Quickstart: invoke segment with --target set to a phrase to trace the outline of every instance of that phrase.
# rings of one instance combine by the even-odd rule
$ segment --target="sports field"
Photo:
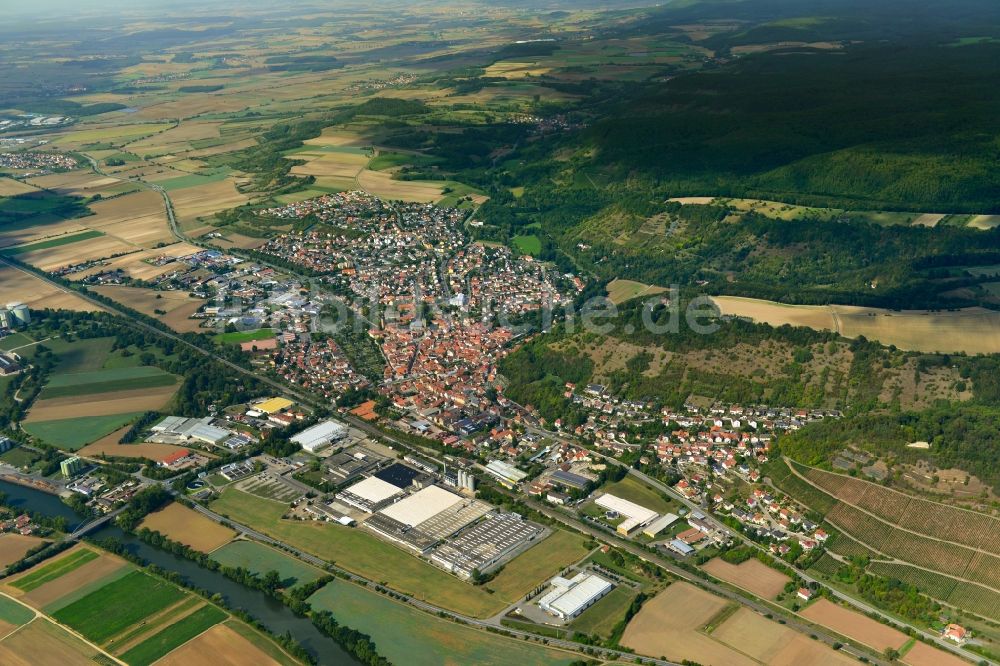
[[[242,567],[261,576],[272,570],[277,571],[281,577],[283,587],[287,589],[316,580],[325,574],[318,569],[272,548],[253,541],[236,540],[212,552],[212,558],[224,566],[233,567]]]
[[[383,582],[388,586],[439,606],[476,617],[488,617],[501,610],[506,604],[505,600],[464,582],[363,530],[325,523],[285,520],[281,518],[288,509],[287,504],[254,496],[229,487],[210,505],[213,510],[360,575]]]
[[[248,331],[225,333],[217,335],[214,338],[217,342],[225,344],[236,344],[253,341],[270,339],[275,337],[275,331],[271,329],[260,329],[253,331]]]
[[[371,636],[380,652],[393,663],[411,666],[439,666],[443,664],[475,664],[479,666],[506,666],[513,663],[522,666],[545,666],[571,663],[576,659],[574,655],[472,629],[426,614],[360,587],[340,580],[334,580],[309,598],[309,603],[316,609],[330,611],[337,620]]]
[[[209,553],[232,540],[237,535],[234,531],[217,523],[194,510],[176,502],[172,502],[164,508],[149,514],[143,520],[140,527],[156,531],[175,541],[182,543],[202,552]]]

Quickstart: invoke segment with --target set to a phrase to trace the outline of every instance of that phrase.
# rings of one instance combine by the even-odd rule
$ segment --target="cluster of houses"
[[[12,518],[0,520],[0,531],[21,534],[19,535],[27,536],[38,533],[41,529],[37,524],[33,522],[31,517],[26,514],[22,514]]]
[[[67,155],[49,152],[2,152],[0,156],[0,168],[42,170],[68,170],[75,169],[78,163],[76,159]]]

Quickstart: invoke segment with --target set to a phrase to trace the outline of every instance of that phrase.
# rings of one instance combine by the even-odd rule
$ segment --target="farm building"
[[[299,445],[306,451],[313,453],[324,448],[334,442],[346,437],[348,431],[345,425],[335,421],[329,420],[313,426],[299,433],[291,438],[291,442]]]
[[[560,619],[568,620],[576,617],[611,591],[613,587],[612,583],[598,576],[582,572],[570,579],[556,577],[549,582],[554,589],[539,600],[539,607]]]
[[[626,517],[626,520],[618,525],[617,530],[621,535],[627,535],[637,528],[647,525],[657,517],[657,513],[642,506],[610,494],[605,493],[594,501],[598,506]]]
[[[390,503],[396,498],[403,494],[400,488],[379,478],[369,477],[338,493],[335,498],[362,511],[369,512],[374,512]]]

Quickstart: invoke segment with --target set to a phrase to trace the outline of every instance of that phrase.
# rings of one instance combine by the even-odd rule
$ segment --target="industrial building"
[[[436,564],[464,578],[470,578],[476,570],[482,572],[498,563],[537,537],[542,533],[542,528],[526,521],[517,513],[496,513],[477,523],[435,550],[430,559]]]
[[[672,513],[668,513],[656,519],[644,528],[642,533],[649,538],[654,538],[660,533],[678,520],[680,517]]]
[[[422,524],[448,512],[451,508],[465,503],[463,498],[438,486],[428,486],[384,508],[363,523],[364,527],[372,530],[384,537],[421,553],[425,553],[443,538],[460,529],[463,525],[459,524],[452,529],[441,529],[450,525],[447,521],[435,531],[426,531],[421,528]],[[474,520],[479,516],[467,515],[468,520]]]
[[[192,442],[198,442],[213,445],[220,445],[232,435],[232,431],[212,425],[214,420],[210,417],[198,419],[175,416],[168,416],[151,428],[154,435],[151,439],[158,442],[174,444]]]
[[[373,513],[404,495],[399,487],[374,476],[362,480],[337,494],[336,499],[348,505],[365,512]]]
[[[575,490],[586,490],[591,481],[586,477],[566,471],[560,469],[553,472],[549,477],[551,482],[558,485]]]
[[[596,575],[582,572],[570,579],[556,577],[549,582],[553,590],[544,595],[538,602],[539,607],[551,614],[563,620],[569,620],[576,617],[607,594],[613,589],[612,583]]]
[[[60,462],[60,470],[64,477],[70,478],[82,472],[86,466],[86,464],[82,459],[77,456],[72,456],[65,459]]]
[[[6,310],[8,313],[8,327],[13,328],[17,326],[28,325],[31,321],[30,309],[23,303],[19,302],[7,303]]]
[[[529,475],[506,462],[495,460],[488,463],[486,467],[486,471],[506,487],[511,488],[515,487]]]
[[[296,403],[288,399],[279,397],[275,397],[254,405],[254,408],[258,411],[269,415],[277,413],[290,408]]]
[[[598,506],[626,517],[626,520],[618,525],[617,530],[622,535],[627,535],[637,528],[647,525],[658,516],[656,512],[624,499],[606,493],[597,498],[595,502]]]
[[[363,475],[373,473],[386,458],[367,449],[361,447],[337,453],[326,459],[325,465],[328,475],[332,477],[338,485],[347,483]]]
[[[315,425],[291,437],[290,441],[301,446],[307,452],[314,453],[347,436],[348,432],[347,426],[336,421],[328,420]]]
[[[395,463],[373,474],[375,477],[395,486],[401,490],[411,487],[418,478],[427,476],[426,474],[405,465],[399,463]]]

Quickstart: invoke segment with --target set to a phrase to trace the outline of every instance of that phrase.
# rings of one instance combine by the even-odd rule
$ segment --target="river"
[[[246,611],[275,635],[289,633],[324,666],[356,666],[361,663],[340,648],[338,644],[318,631],[309,619],[298,617],[280,602],[259,591],[246,587],[227,578],[220,573],[207,570],[190,561],[149,545],[113,526],[106,526],[90,535],[96,539],[115,538],[124,543],[130,552],[164,569],[176,572],[188,583],[212,594],[219,593],[228,606]],[[0,481],[0,491],[7,493],[10,505],[50,516],[64,516],[75,524],[81,519],[57,497],[38,490]]]

